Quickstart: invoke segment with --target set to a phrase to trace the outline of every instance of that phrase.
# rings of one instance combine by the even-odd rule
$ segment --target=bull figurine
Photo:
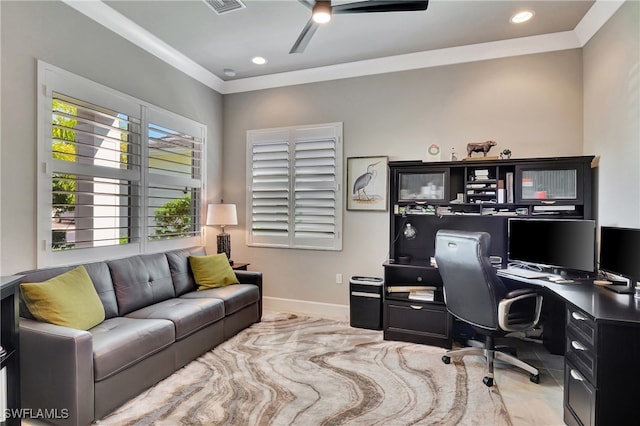
[[[482,152],[485,158],[487,154],[492,147],[498,144],[494,141],[487,141],[483,142],[467,143],[467,157],[471,157],[472,152]]]

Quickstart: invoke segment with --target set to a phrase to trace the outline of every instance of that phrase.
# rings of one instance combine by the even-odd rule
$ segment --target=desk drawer
[[[593,318],[582,311],[570,306],[567,309],[567,324],[568,328],[574,328],[583,339],[587,343],[592,347],[595,345],[595,332],[596,326],[595,321]]]
[[[452,320],[444,305],[431,303],[410,302],[394,301],[385,301],[384,325],[384,339],[389,340],[396,340],[435,345],[447,348],[451,348],[451,334]]]
[[[398,266],[396,267],[389,267],[385,268],[385,281],[387,285],[413,285],[436,286],[442,286],[442,281],[437,269],[428,267],[421,268],[405,266],[405,267]]]
[[[564,395],[564,403],[565,408],[564,419],[565,423],[569,425],[590,426],[595,425],[596,390],[574,365],[566,359],[565,364]]]
[[[573,362],[580,372],[587,380],[593,384],[595,384],[596,356],[593,346],[581,336],[575,332],[573,328],[568,328],[567,332],[565,352],[565,358]]]

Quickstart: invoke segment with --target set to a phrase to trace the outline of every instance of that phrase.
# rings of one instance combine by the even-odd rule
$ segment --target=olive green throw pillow
[[[198,290],[204,290],[210,288],[215,288],[238,283],[239,282],[227,258],[225,253],[220,253],[215,255],[201,256],[189,256],[190,265],[193,272],[196,283],[199,287]]]
[[[34,317],[41,321],[76,329],[87,330],[104,321],[105,317],[104,308],[89,275],[83,265],[72,270],[43,282],[37,283],[21,283],[20,287],[23,298],[29,310]]]

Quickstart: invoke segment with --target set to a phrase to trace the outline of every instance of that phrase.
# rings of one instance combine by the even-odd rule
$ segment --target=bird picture
[[[378,161],[368,165],[365,173],[357,177],[354,183],[353,190],[354,199],[370,201],[371,200],[370,196],[366,192],[366,188],[377,175],[377,171],[374,167],[382,161]]]
[[[347,197],[347,210],[378,210],[383,211],[387,209],[387,198],[388,172],[387,167],[388,157],[378,156],[373,156],[369,157],[353,157],[347,159],[347,186],[349,193]]]

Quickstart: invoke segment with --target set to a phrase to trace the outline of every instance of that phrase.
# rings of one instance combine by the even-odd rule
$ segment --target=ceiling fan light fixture
[[[331,19],[331,1],[318,0],[314,5],[312,11],[312,18],[316,23],[321,24],[328,23]]]
[[[533,18],[533,17],[535,13],[531,10],[524,10],[515,14],[510,18],[510,22],[514,24],[518,24],[526,22]]]

